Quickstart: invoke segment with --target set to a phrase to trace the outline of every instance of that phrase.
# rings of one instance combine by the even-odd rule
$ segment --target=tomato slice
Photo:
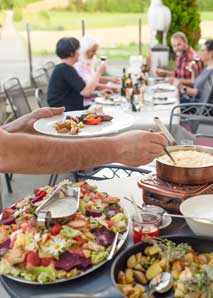
[[[101,121],[101,117],[96,117],[98,118],[90,118],[85,120],[85,123],[88,125],[98,125]]]

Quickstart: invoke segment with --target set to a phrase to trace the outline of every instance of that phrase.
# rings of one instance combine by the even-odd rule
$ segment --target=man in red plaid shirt
[[[178,78],[181,82],[182,84],[190,86],[193,84],[193,79],[192,64],[193,66],[193,71],[196,70],[196,76],[200,73],[203,67],[203,65],[202,61],[197,58],[197,55],[193,48],[188,45],[188,40],[185,34],[181,32],[177,32],[172,35],[171,39],[171,43],[173,50],[176,55],[176,67],[174,71],[169,71],[161,69],[157,69],[156,73],[160,76],[167,77],[173,77]]]

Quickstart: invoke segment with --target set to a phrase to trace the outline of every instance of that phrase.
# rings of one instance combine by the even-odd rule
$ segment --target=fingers
[[[152,147],[151,145],[149,149],[149,153],[150,153],[156,156],[157,155],[161,154],[163,151],[163,146],[158,144],[152,144]]]
[[[168,141],[165,136],[161,133],[150,133],[149,139],[150,137],[150,142],[153,143],[161,145],[161,147],[164,147],[168,145]]]
[[[34,117],[38,119],[42,118],[46,118],[51,117],[57,115],[59,115],[63,113],[65,109],[64,107],[54,108],[45,107],[40,109],[39,109],[33,113]]]
[[[57,115],[61,114],[65,111],[65,107],[61,107],[57,108],[49,108],[52,114],[53,115]]]

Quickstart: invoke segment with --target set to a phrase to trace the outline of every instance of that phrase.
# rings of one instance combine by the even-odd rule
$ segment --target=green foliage
[[[104,11],[109,12],[144,12],[148,5],[148,1],[146,0],[130,0],[132,1],[126,0],[115,0],[117,1],[111,0],[87,0],[85,4],[84,8],[86,11],[97,12],[97,11],[102,12]]]
[[[168,35],[168,44],[170,44],[170,38],[172,34],[178,31],[182,31],[183,32],[187,35],[189,42],[189,43],[192,47],[196,47],[201,35],[200,24],[200,15],[198,9],[197,1],[195,0],[180,0],[182,1],[176,0],[163,0],[164,4],[168,6],[170,9],[172,13],[172,21],[170,29]]]
[[[25,7],[27,4],[31,4],[29,3],[40,1],[38,0],[0,0],[0,8],[4,9],[21,8]]]
[[[13,18],[15,22],[21,22],[23,18],[23,16],[22,9],[20,8],[16,8],[15,7],[14,12]]]
[[[200,10],[203,11],[213,11],[213,1],[211,0],[198,0],[198,5]]]
[[[39,12],[39,17],[45,21],[49,21],[50,19],[49,13],[46,11],[43,11]]]

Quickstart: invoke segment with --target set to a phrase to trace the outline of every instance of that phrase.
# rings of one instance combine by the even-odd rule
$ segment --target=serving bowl
[[[213,220],[213,198],[213,194],[203,194],[205,195],[200,195],[192,197],[182,202],[180,206],[180,212],[185,216],[192,216],[205,218]],[[213,238],[213,221],[210,223],[206,222],[202,220],[188,219],[185,220],[195,235],[202,236],[206,236],[210,238]]]
[[[190,185],[197,185],[211,183],[213,182],[213,165],[194,167],[196,166],[188,167],[181,167],[176,165],[168,164],[161,160],[161,155],[156,161],[156,172],[158,177],[165,181],[179,184]],[[177,151],[193,151],[207,153],[213,155],[213,150],[211,147],[199,146],[192,145],[190,146],[184,146],[179,145],[175,146],[169,146],[167,150],[171,153]]]

